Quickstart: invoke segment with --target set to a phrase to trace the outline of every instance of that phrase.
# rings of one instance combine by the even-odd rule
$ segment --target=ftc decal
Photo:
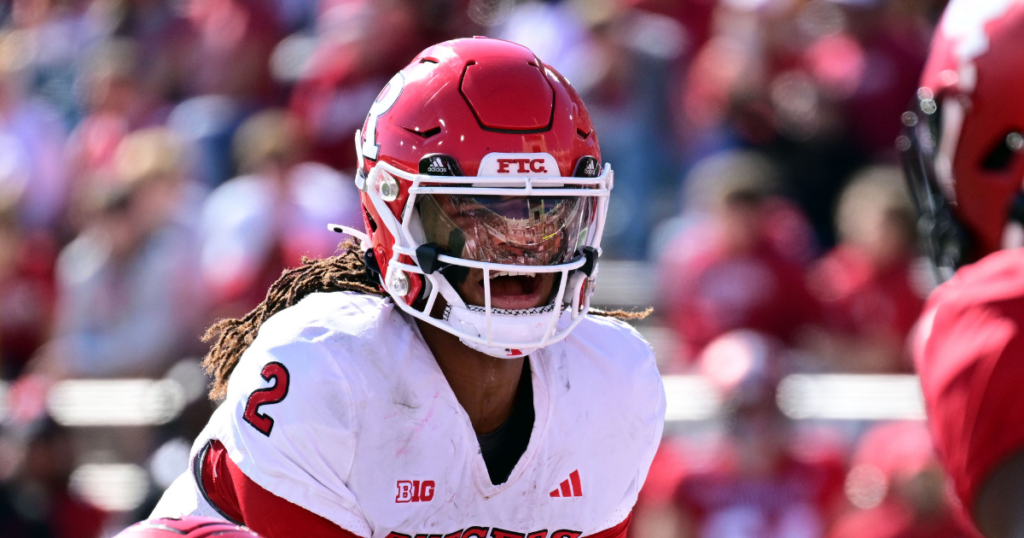
[[[558,163],[553,156],[547,153],[539,152],[537,153],[491,153],[484,156],[479,165],[478,176],[486,177],[491,176],[522,176],[538,178],[561,177]]]
[[[506,174],[510,173],[509,166],[513,164],[519,164],[516,173],[522,174],[531,172],[536,173],[547,173],[544,159],[527,159],[517,158],[515,159],[497,159],[498,164],[498,168],[497,172],[501,174]]]
[[[431,501],[434,497],[436,486],[435,482],[432,480],[421,481],[417,480],[413,481],[402,480],[397,482],[397,490],[396,503],[425,502]]]

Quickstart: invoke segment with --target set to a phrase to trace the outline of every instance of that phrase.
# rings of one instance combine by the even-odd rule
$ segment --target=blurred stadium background
[[[0,536],[6,538],[92,538],[111,535],[147,514],[163,490],[187,465],[189,446],[213,409],[200,363],[203,329],[215,319],[242,314],[257,304],[276,275],[305,256],[329,256],[339,241],[325,223],[360,224],[351,137],[386,80],[426,45],[455,37],[486,35],[523,43],[570,79],[589,105],[605,158],[617,175],[595,303],[609,307],[656,307],[655,314],[638,327],[656,350],[669,397],[666,436],[635,513],[631,536],[643,538],[895,538],[964,536],[927,439],[920,393],[905,343],[933,279],[914,246],[915,215],[902,183],[893,143],[925,58],[929,39],[945,1],[927,0],[9,0],[0,4]]]

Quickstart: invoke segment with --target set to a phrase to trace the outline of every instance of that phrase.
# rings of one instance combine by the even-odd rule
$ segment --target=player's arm
[[[916,330],[913,351],[926,402],[930,427],[939,457],[950,476],[965,512],[986,536],[993,538],[1024,537],[1024,427],[1024,400],[1020,394],[1020,379],[1024,378],[1024,335],[1020,322],[1024,317],[1024,277],[1019,270],[1020,252],[1007,251],[960,270],[956,277],[933,292]]]
[[[208,502],[218,510],[227,519],[245,525],[266,538],[301,536],[305,538],[358,538],[358,536],[343,529],[331,521],[271,493],[245,475],[231,459],[223,445],[218,441],[213,441],[199,454],[200,460],[195,468],[196,480]]]
[[[361,393],[355,394],[332,353],[315,338],[323,333],[295,323],[294,331],[275,317],[267,322],[232,372],[226,397],[193,448],[190,475],[181,489],[192,497],[185,501],[207,512],[245,525],[267,538],[313,537],[320,538],[369,538],[371,529],[347,484],[357,440]],[[179,515],[170,511],[189,513],[187,504],[180,503],[153,514],[159,516]]]

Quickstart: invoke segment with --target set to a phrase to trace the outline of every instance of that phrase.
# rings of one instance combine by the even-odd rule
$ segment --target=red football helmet
[[[187,516],[180,519],[170,518],[163,518],[144,521],[134,524],[118,534],[115,538],[208,538],[216,536],[218,538],[260,538],[259,535],[245,527],[214,518],[191,516]]]
[[[449,41],[428,48],[391,79],[372,105],[362,130],[355,134],[360,165],[356,181],[364,210],[366,234],[344,229],[362,239],[368,268],[403,311],[458,336],[467,345],[496,357],[520,357],[565,337],[586,313],[595,280],[600,241],[612,182],[611,166],[601,166],[597,137],[584,104],[567,80],[523,46],[504,41],[480,37]],[[542,307],[514,310],[491,307],[491,279],[500,276],[532,275],[553,272],[558,277],[551,301]],[[468,305],[454,288],[473,269],[483,270],[484,306]],[[430,316],[440,294],[447,304],[440,318]]]
[[[1024,79],[1019,74],[1024,61],[1024,2],[1017,0],[952,0],[939,26],[912,110],[902,115],[906,130],[896,143],[903,154],[906,173],[921,214],[920,227],[926,252],[935,261],[943,279],[948,278],[956,268],[1002,248],[1024,245],[1024,197],[1022,193],[1024,134]]]

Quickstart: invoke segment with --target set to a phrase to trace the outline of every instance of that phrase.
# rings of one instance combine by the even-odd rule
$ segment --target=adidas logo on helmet
[[[433,157],[430,162],[427,168],[427,173],[438,174],[444,174],[448,172],[448,168],[440,157]]]
[[[420,159],[418,169],[420,174],[438,175],[447,176],[461,176],[462,172],[457,162],[451,156],[443,154],[429,154]]]
[[[574,174],[575,177],[597,177],[599,174],[599,163],[597,159],[591,156],[583,156],[577,163]]]

